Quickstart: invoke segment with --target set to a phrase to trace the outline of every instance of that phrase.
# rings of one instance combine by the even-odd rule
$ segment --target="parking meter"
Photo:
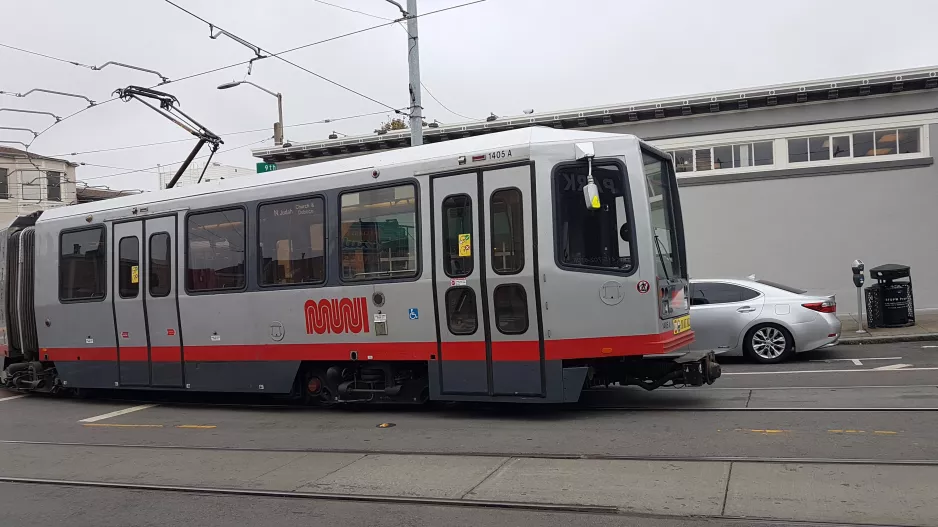
[[[858,322],[858,328],[857,333],[864,333],[863,326],[863,316],[861,290],[865,280],[864,270],[865,266],[863,262],[859,260],[854,260],[851,268],[853,273],[853,280],[854,284],[857,289]]]
[[[865,267],[863,262],[859,260],[854,260],[852,267],[853,275],[853,280],[854,284],[857,288],[861,288],[863,286],[865,279],[864,271]]]

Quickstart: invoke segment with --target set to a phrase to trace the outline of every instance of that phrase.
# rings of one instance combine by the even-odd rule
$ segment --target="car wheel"
[[[779,363],[789,359],[794,353],[794,341],[789,332],[780,326],[766,324],[753,327],[746,335],[745,348],[747,355],[756,362],[767,364]]]

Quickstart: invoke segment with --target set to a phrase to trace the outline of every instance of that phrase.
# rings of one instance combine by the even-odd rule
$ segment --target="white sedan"
[[[796,353],[813,350],[835,344],[841,336],[841,323],[836,314],[836,302],[834,296],[812,296],[801,290],[761,280],[700,279],[691,281],[691,324],[695,334],[694,350],[712,350],[723,356],[745,356],[759,363],[777,363],[790,359]]]

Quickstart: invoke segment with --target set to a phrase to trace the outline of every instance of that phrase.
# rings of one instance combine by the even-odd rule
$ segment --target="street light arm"
[[[20,109],[10,108],[0,108],[0,112],[7,111],[12,112],[34,114],[43,115],[47,115],[51,116],[58,122],[62,120],[62,118],[50,112],[40,111],[36,111]]]
[[[242,84],[248,84],[265,92],[275,97],[281,97],[281,93],[276,93],[269,90],[250,81],[241,81]]]
[[[0,140],[0,143],[9,144],[18,144],[23,146],[24,148],[28,149],[29,145],[25,143],[20,141],[4,140]]]
[[[98,71],[103,69],[109,65],[113,65],[136,70],[151,73],[156,75],[160,77],[162,81],[161,85],[169,82],[169,78],[154,70],[152,70],[122,63],[113,61],[110,61],[100,66],[92,66],[92,70]]]
[[[405,18],[409,17],[408,13],[401,4],[394,0],[386,0],[387,2],[392,4],[396,6],[401,12]]]
[[[18,93],[6,92],[0,91],[0,94],[6,94],[21,98],[29,95],[32,93],[37,92],[53,94],[77,98],[82,98],[89,102],[89,106],[93,106],[97,103],[89,98],[83,95],[69,93],[50,90],[42,89],[32,89],[24,93]]]

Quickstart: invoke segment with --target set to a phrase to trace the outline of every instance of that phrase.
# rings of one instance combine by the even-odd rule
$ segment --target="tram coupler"
[[[675,363],[681,365],[683,376],[683,383],[690,386],[701,386],[705,384],[710,385],[721,376],[722,371],[720,366],[716,361],[715,354],[711,351],[708,352],[699,351],[695,352],[690,352],[675,359]]]

